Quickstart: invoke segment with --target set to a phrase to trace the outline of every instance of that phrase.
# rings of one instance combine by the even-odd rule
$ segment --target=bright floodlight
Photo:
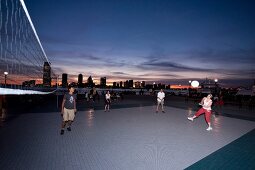
[[[191,86],[195,88],[199,86],[199,82],[195,80],[196,81],[192,81],[191,84]]]
[[[8,75],[8,72],[4,72],[4,75]]]
[[[216,84],[218,81],[218,79],[213,80],[215,81]]]

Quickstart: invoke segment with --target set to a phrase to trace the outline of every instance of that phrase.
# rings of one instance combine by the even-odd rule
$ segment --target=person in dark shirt
[[[64,96],[62,103],[61,115],[63,118],[62,124],[61,126],[61,130],[60,134],[63,135],[64,133],[65,126],[68,125],[67,131],[71,131],[71,125],[75,117],[75,113],[77,112],[76,105],[76,94],[74,94],[74,90],[75,91],[74,87],[69,86],[68,88],[69,92],[66,94]]]

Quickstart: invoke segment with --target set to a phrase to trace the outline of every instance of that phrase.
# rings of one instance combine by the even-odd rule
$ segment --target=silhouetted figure
[[[6,96],[4,95],[0,95],[0,116],[1,120],[0,121],[5,121],[7,113],[7,103]]]

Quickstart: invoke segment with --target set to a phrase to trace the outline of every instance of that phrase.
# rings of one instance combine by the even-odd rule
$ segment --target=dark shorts
[[[109,99],[106,99],[105,101],[105,105],[110,105],[110,103],[111,103]]]

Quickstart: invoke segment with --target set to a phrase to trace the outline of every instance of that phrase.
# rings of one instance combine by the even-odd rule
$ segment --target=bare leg
[[[73,121],[69,120],[68,123],[69,128],[70,127]]]
[[[164,112],[164,104],[162,103],[161,102],[162,112]]]
[[[67,123],[67,121],[63,121],[61,125],[61,130],[60,134],[63,135],[64,133],[64,129]]]
[[[61,128],[64,129],[68,121],[63,121],[61,125]]]

